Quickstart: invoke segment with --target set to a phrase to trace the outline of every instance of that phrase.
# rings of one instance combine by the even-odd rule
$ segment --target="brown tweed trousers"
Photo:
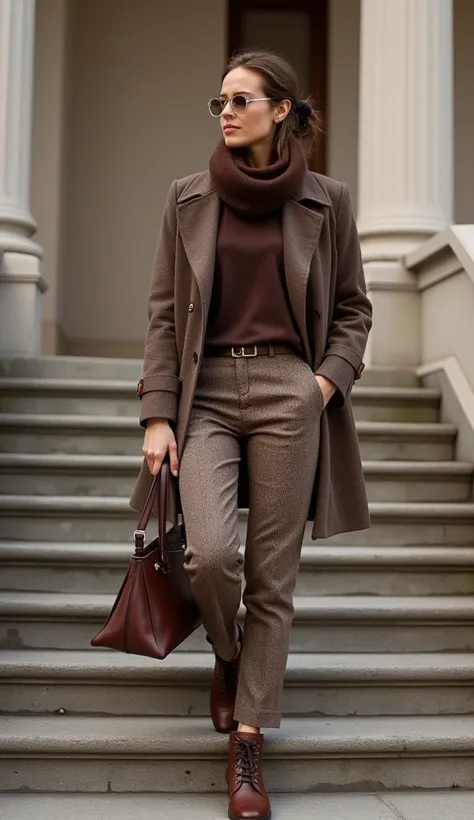
[[[220,657],[229,660],[236,654],[236,617],[241,601],[241,557],[238,518],[238,479],[241,447],[245,447],[249,486],[249,512],[244,565],[245,584],[243,600],[246,609],[243,648],[234,718],[240,722],[261,727],[279,727],[281,719],[281,699],[294,611],[293,597],[303,538],[317,466],[323,397],[312,370],[304,359],[291,354],[250,358],[203,358],[180,466],[180,494],[187,532],[186,565],[205,627]]]

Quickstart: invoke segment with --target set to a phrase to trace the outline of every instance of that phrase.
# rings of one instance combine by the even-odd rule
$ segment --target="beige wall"
[[[64,262],[64,328],[74,353],[141,355],[146,324],[146,307],[152,259],[164,198],[173,179],[204,168],[217,136],[217,124],[207,115],[206,102],[218,89],[225,56],[225,0],[206,0],[206,15],[194,0],[176,0],[171,4],[148,0],[74,0],[72,25],[73,29],[71,137],[67,186],[66,255]]]

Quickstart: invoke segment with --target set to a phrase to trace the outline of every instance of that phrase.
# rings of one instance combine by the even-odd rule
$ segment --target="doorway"
[[[326,173],[327,107],[327,51],[328,29],[328,0],[229,0],[228,29],[228,55],[239,49],[258,48],[269,49],[278,53],[289,61],[295,69],[301,82],[303,97],[311,95],[313,102],[321,116],[323,130],[320,136],[317,147],[309,159],[309,168],[320,173]]]

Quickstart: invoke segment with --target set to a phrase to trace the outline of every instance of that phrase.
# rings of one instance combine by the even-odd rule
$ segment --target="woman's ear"
[[[292,105],[291,100],[283,100],[279,102],[274,111],[274,122],[278,123],[282,122],[288,115],[291,109]]]

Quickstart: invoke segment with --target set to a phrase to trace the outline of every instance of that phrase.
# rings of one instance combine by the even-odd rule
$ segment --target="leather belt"
[[[293,346],[282,344],[273,344],[268,345],[231,346],[213,347],[204,347],[204,357],[224,357],[226,356],[236,358],[252,358],[260,355],[273,356],[273,355],[286,354],[299,355]]]

